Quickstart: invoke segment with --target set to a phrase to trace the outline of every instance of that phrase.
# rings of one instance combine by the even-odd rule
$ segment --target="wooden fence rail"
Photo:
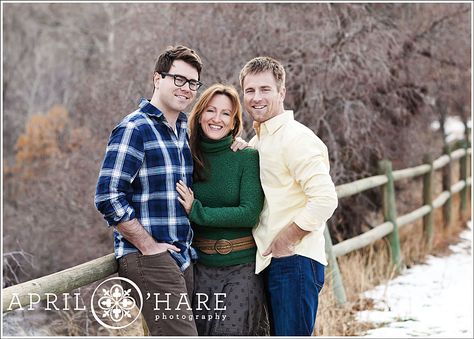
[[[403,264],[399,248],[398,229],[423,217],[427,236],[430,243],[432,236],[432,230],[430,226],[434,209],[444,206],[451,198],[453,194],[461,192],[461,208],[465,212],[467,208],[466,199],[467,186],[471,186],[471,178],[467,176],[467,167],[470,162],[466,160],[471,154],[471,148],[467,148],[467,143],[464,148],[458,149],[431,162],[429,157],[425,157],[425,164],[410,168],[392,171],[390,162],[386,161],[381,163],[381,174],[337,186],[336,190],[339,199],[351,196],[373,188],[382,187],[384,191],[384,211],[385,221],[367,232],[341,242],[333,246],[327,226],[325,230],[326,247],[332,280],[333,291],[339,304],[345,304],[346,298],[343,283],[337,262],[337,258],[369,245],[385,237],[389,237],[392,250],[392,263],[397,266]],[[6,312],[27,304],[30,298],[30,294],[35,293],[41,300],[45,300],[48,294],[54,293],[58,294],[68,292],[79,287],[85,286],[93,282],[107,277],[117,272],[117,262],[113,254],[105,256],[65,270],[20,284],[2,289],[2,310]],[[413,178],[424,174],[424,206],[402,216],[396,216],[394,182],[404,179]],[[431,178],[433,171],[440,169],[458,159],[461,159],[460,180],[439,194],[435,199],[431,198],[433,182]]]
[[[3,313],[29,304],[32,295],[40,295],[39,300],[45,300],[48,294],[54,294],[59,295],[87,285],[91,283],[109,276],[117,272],[118,265],[113,253],[85,263],[45,276],[6,288],[2,289],[2,303]]]

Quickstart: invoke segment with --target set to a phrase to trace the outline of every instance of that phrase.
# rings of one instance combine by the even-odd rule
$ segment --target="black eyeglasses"
[[[172,74],[163,72],[159,74],[164,78],[167,76],[171,76],[174,80],[174,84],[178,87],[182,87],[187,83],[189,83],[189,87],[191,91],[196,91],[203,85],[200,81],[194,80],[189,80],[185,77],[180,75]]]

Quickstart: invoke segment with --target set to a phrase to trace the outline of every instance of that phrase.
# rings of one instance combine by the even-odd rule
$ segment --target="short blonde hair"
[[[275,79],[277,86],[278,91],[285,85],[285,81],[286,75],[285,70],[282,64],[278,61],[270,57],[266,56],[260,56],[248,61],[241,71],[239,77],[241,87],[243,90],[243,84],[245,77],[249,74],[256,74],[268,71],[271,71]]]

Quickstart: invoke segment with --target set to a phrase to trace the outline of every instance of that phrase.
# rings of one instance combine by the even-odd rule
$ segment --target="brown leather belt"
[[[234,251],[246,250],[257,246],[252,235],[245,237],[229,240],[225,239],[213,240],[208,239],[196,238],[193,242],[193,246],[197,248],[201,251],[207,254],[217,254],[226,255]]]

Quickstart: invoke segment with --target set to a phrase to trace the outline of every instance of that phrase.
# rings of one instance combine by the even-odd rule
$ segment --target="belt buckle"
[[[233,244],[229,240],[225,239],[219,239],[221,240],[217,240],[214,245],[214,248],[216,252],[222,255],[226,255],[232,252],[233,248]],[[223,246],[221,247],[227,246],[223,249],[219,249],[219,246]]]

